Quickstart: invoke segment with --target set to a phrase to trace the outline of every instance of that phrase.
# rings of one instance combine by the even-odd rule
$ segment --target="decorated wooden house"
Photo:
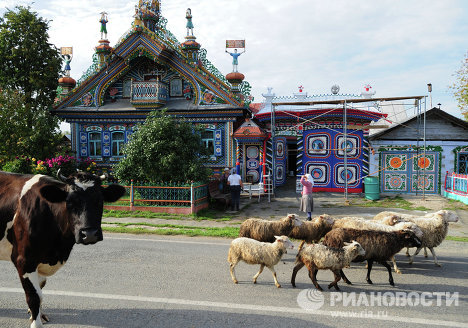
[[[408,119],[377,133],[371,135],[369,141],[375,152],[370,158],[371,166],[379,169],[372,173],[379,177],[380,191],[384,193],[440,194],[443,188],[446,172],[453,172],[463,174],[468,174],[468,123],[437,108],[433,108],[424,113],[422,112]]]
[[[359,193],[363,191],[363,177],[369,174],[369,147],[368,140],[370,124],[387,116],[374,108],[374,99],[367,99],[367,95],[339,94],[339,87],[333,86],[331,94],[307,95],[301,88],[293,96],[279,97],[272,93],[270,87],[264,96],[265,100],[262,104],[252,104],[251,108],[254,113],[254,120],[269,133],[263,139],[257,140],[259,149],[266,153],[264,163],[267,172],[273,172],[275,186],[285,185],[287,176],[294,176],[296,180],[296,187],[299,192],[302,188],[299,182],[300,176],[308,172],[314,177],[314,191],[321,191]],[[247,161],[244,166],[248,165],[249,156],[243,156]],[[361,104],[358,109],[357,103]]]
[[[232,167],[236,164],[236,143],[232,136],[235,131],[251,114],[248,106],[250,86],[241,73],[230,73],[225,77],[211,63],[193,34],[192,14],[189,8],[186,13],[187,25],[187,35],[181,44],[166,27],[167,20],[161,16],[159,1],[140,0],[135,9],[134,21],[131,27],[114,46],[110,45],[106,34],[102,35],[102,31],[106,29],[107,17],[101,17],[101,39],[96,47],[92,65],[80,80],[76,82],[68,75],[60,79],[59,84],[62,89],[52,112],[70,124],[72,147],[79,159],[92,158],[102,169],[109,168],[123,157],[122,148],[136,128],[137,124],[143,122],[151,111],[165,109],[167,114],[190,122],[205,129],[201,138],[211,153],[206,165],[219,173],[225,166]]]

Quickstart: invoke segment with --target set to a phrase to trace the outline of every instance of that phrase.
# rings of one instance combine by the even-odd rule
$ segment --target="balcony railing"
[[[165,84],[158,81],[132,81],[131,88],[131,97],[130,102],[136,107],[145,107],[163,105],[165,104],[168,92],[167,87]]]

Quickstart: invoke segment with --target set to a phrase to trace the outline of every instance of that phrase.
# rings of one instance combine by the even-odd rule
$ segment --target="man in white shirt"
[[[231,210],[234,211],[238,211],[239,209],[240,197],[240,192],[243,187],[242,179],[240,175],[238,175],[235,168],[233,168],[231,172],[231,174],[228,178],[228,184],[230,188],[231,196]]]

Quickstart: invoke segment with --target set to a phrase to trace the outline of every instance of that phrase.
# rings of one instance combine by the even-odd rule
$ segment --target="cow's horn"
[[[57,172],[57,176],[59,180],[63,182],[67,182],[67,178],[63,175],[60,173],[61,169],[60,167],[59,170]]]

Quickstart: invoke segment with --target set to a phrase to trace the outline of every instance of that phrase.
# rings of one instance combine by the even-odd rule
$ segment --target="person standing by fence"
[[[233,168],[231,174],[228,179],[228,184],[230,189],[231,195],[231,211],[239,211],[240,197],[241,188],[243,188],[243,185],[241,176],[237,173],[235,168]]]
[[[306,174],[302,176],[300,181],[303,186],[300,207],[300,211],[306,212],[307,214],[307,220],[310,222],[313,209],[313,199],[312,195],[314,182],[313,183],[313,179],[310,174]]]

